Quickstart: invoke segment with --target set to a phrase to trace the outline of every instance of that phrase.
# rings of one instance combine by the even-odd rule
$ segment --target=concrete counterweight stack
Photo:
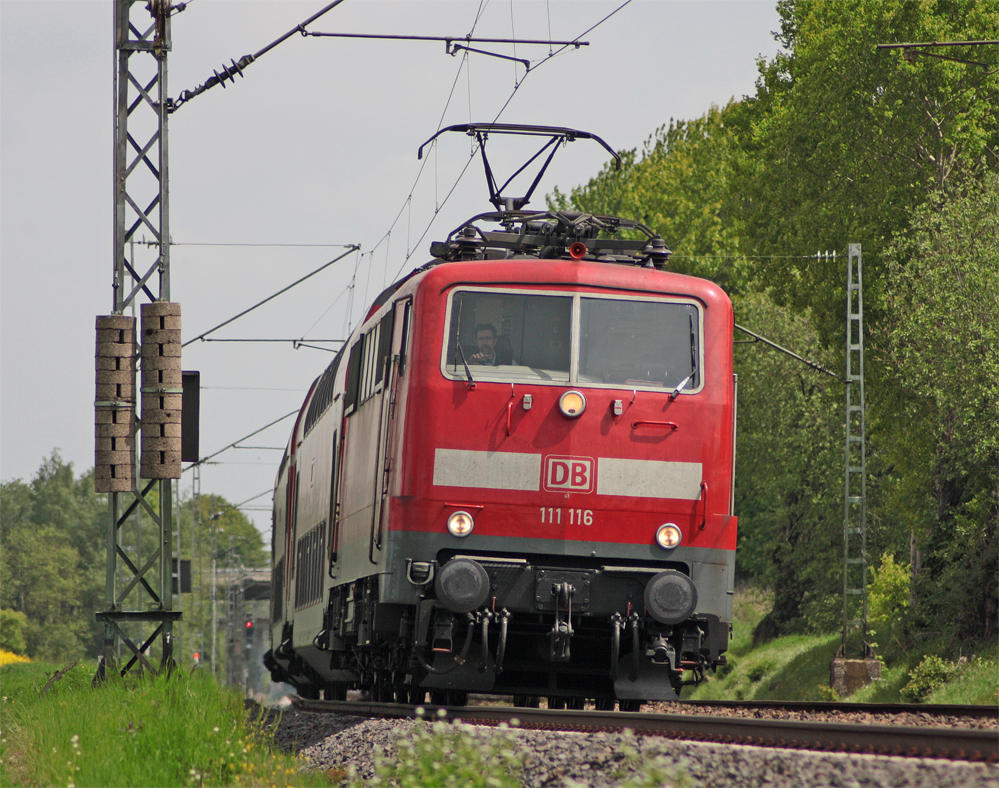
[[[182,412],[181,319],[179,303],[157,301],[141,305],[141,413],[142,433],[140,463],[141,478],[149,479],[179,479],[181,474],[181,422]]]
[[[135,318],[121,315],[97,316],[95,426],[95,492],[127,492],[134,488],[136,340],[135,333]]]

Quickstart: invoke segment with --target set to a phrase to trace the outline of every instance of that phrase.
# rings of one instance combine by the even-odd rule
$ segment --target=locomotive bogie
[[[273,648],[266,658],[273,675],[306,692],[341,696],[348,686],[369,690],[376,699],[414,699],[428,690],[455,701],[468,691],[506,693],[521,703],[541,695],[571,705],[590,699],[632,707],[640,700],[676,698],[679,689],[725,661],[732,611],[737,520],[732,511],[734,420],[731,305],[722,291],[708,282],[645,268],[592,261],[513,259],[436,264],[386,292],[307,396],[275,484]]]

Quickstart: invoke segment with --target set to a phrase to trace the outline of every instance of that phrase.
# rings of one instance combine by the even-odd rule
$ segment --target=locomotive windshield
[[[445,346],[444,371],[450,378],[478,380],[551,382],[629,388],[675,388],[682,383],[685,392],[699,389],[699,311],[695,303],[626,297],[521,293],[481,289],[454,291],[449,304],[449,336]]]
[[[476,292],[460,291],[452,296],[449,339],[446,357],[446,370],[459,378],[464,375],[463,361],[468,364],[474,379],[506,380],[529,379],[568,382],[570,369],[572,297],[564,296],[505,293],[496,291]]]
[[[580,301],[580,330],[578,382],[615,384],[626,387],[675,387],[696,368],[697,348],[697,310],[692,304],[583,297]],[[696,372],[687,386],[697,388]]]

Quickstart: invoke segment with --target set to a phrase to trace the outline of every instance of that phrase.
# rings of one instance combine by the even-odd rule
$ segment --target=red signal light
[[[251,621],[246,621],[245,626],[248,630],[249,629],[253,627],[253,622]]]

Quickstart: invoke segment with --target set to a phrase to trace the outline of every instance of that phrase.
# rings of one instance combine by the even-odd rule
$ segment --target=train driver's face
[[[482,330],[476,333],[476,342],[479,352],[487,358],[491,358],[494,352],[494,348],[496,341],[495,335],[490,330]]]

